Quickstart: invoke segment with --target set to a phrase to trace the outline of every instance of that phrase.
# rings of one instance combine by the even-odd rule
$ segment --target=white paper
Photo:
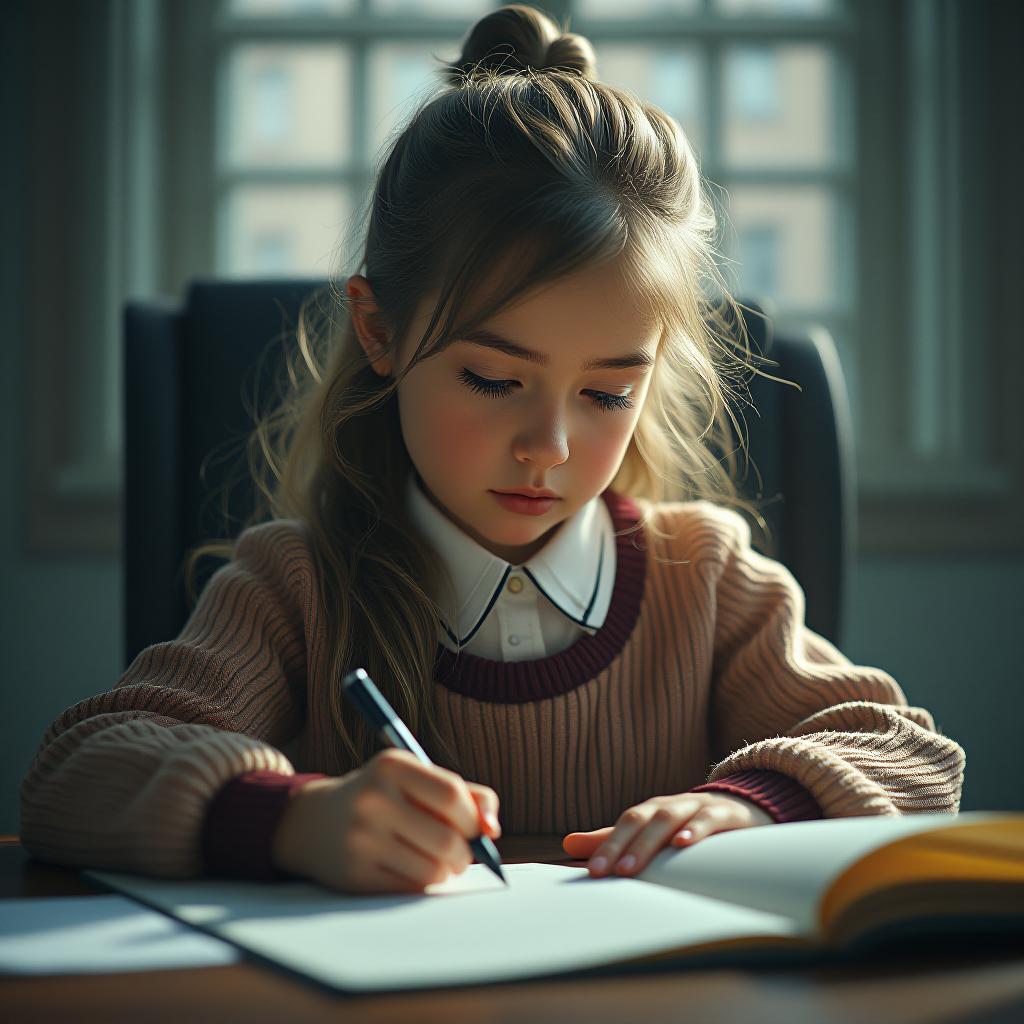
[[[0,973],[40,975],[79,974],[183,968],[229,964],[239,961],[243,955],[232,945],[183,924],[124,896],[113,894],[64,897],[6,899],[0,902]]]
[[[345,895],[303,882],[257,883],[207,879],[191,880],[150,879],[135,875],[88,871],[88,875],[325,984],[351,991],[376,991],[479,983],[555,974],[696,944],[752,936],[793,936],[796,925],[785,916],[753,910],[712,898],[666,889],[624,877],[591,878],[585,868],[528,863],[502,865],[509,884],[505,886],[479,863],[418,895],[374,896]]]

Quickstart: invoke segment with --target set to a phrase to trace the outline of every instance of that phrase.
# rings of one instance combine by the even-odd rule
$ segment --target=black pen
[[[411,752],[425,765],[432,765],[431,760],[366,672],[360,667],[346,675],[342,681],[343,692],[353,703],[370,727],[379,733],[391,746]],[[486,865],[503,883],[508,884],[501,870],[501,859],[497,849],[490,837],[484,833],[468,842],[477,860]]]

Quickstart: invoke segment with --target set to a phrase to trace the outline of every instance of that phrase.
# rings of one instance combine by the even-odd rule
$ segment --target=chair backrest
[[[183,301],[128,301],[124,311],[124,401],[125,473],[124,506],[125,664],[146,646],[177,636],[188,615],[182,568],[187,550],[202,540],[227,534],[220,499],[233,466],[211,453],[239,452],[250,427],[254,386],[262,410],[280,363],[280,347],[266,348],[282,330],[295,325],[301,300],[323,280],[292,279],[239,281],[195,280]],[[750,384],[755,410],[743,409],[752,463],[760,470],[762,498],[782,497],[762,508],[777,544],[768,553],[789,567],[805,592],[807,625],[839,645],[845,581],[852,550],[854,526],[852,429],[843,375],[833,341],[824,329],[774,336],[762,316],[746,318],[754,347],[779,363],[768,372],[800,384],[802,391],[757,377]],[[252,501],[251,485],[243,481],[229,490],[227,510],[236,524],[244,522]],[[743,490],[756,497],[756,474],[752,471]],[[206,566],[196,576],[200,589],[214,567]],[[263,355],[266,369],[256,381],[253,369]],[[748,300],[744,304],[760,311],[764,306]]]

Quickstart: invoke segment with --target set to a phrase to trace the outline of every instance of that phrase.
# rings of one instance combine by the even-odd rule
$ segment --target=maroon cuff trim
[[[328,777],[322,773],[288,774],[267,770],[256,770],[242,774],[228,781],[216,794],[207,808],[202,829],[201,846],[206,873],[212,875],[263,880],[275,880],[293,877],[273,866],[271,857],[273,841],[277,825],[293,793],[311,780]]]
[[[694,787],[688,792],[724,792],[743,797],[756,804],[770,814],[776,823],[819,819],[824,817],[820,807],[808,790],[789,776],[779,772],[765,769],[751,769],[726,776],[721,779]]]

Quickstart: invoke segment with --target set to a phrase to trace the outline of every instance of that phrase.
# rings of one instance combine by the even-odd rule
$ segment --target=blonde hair
[[[339,679],[356,666],[364,667],[413,731],[429,738],[457,771],[456,756],[439,738],[430,699],[442,612],[434,600],[445,567],[408,516],[404,488],[412,467],[400,428],[395,389],[412,367],[537,284],[620,257],[639,304],[664,324],[654,378],[612,489],[638,500],[645,528],[654,502],[703,498],[747,510],[764,530],[764,521],[735,485],[737,448],[746,449],[731,407],[756,369],[742,315],[715,264],[716,218],[688,140],[676,120],[631,93],[596,80],[594,51],[585,37],[563,31],[538,9],[513,3],[481,18],[468,32],[460,57],[439,71],[445,86],[424,102],[384,151],[368,211],[362,261],[392,350],[408,332],[419,299],[437,293],[434,315],[402,373],[386,380],[373,372],[348,313],[354,302],[337,279],[304,301],[286,367],[285,391],[248,438],[248,464],[258,495],[249,524],[269,518],[295,518],[305,523],[316,563],[332,686],[332,714],[340,750],[356,766],[373,754],[376,740],[341,698]],[[501,253],[516,272],[481,306],[469,310],[468,303]],[[196,560],[205,555],[231,557],[233,543],[212,541],[191,551],[185,572],[191,590]]]

